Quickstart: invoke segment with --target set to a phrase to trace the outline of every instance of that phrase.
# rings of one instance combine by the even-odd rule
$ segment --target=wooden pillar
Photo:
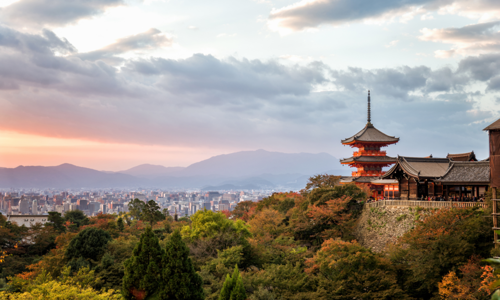
[[[462,198],[462,186],[459,186],[459,198]]]
[[[496,202],[497,196],[497,188],[492,188],[492,208],[493,222],[494,238],[494,242],[495,248],[498,248],[498,235],[496,231],[497,227],[498,227],[497,212],[497,200]]]
[[[449,198],[449,186],[447,185],[445,186],[443,186],[443,188],[446,187],[445,192],[445,198],[448,202]]]
[[[408,188],[407,193],[407,200],[410,200],[410,178],[408,178],[407,183]]]

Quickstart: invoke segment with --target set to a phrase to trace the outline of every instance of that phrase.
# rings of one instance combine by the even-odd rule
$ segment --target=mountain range
[[[216,156],[193,164],[187,167],[166,167],[158,165],[144,164],[119,172],[100,171],[68,164],[47,167],[39,166],[21,166],[14,168],[0,168],[0,188],[136,188],[140,187],[163,188],[195,188],[215,190],[246,189],[299,189],[304,187],[307,180],[310,176],[323,173],[342,175],[348,173],[347,168],[341,168],[338,160],[330,154],[324,153],[315,154],[303,153],[292,154],[257,150],[255,151],[245,151]]]

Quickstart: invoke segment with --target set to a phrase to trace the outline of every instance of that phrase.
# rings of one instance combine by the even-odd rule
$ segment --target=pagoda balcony
[[[360,151],[355,151],[353,155],[354,157],[365,156],[386,156],[386,151],[382,151],[364,150],[358,150]]]
[[[387,172],[383,171],[379,171],[370,170],[366,171],[356,171],[352,172],[352,177],[369,176],[381,176],[385,174]]]

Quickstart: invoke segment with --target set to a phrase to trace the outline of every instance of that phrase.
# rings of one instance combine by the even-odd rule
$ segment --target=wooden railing
[[[486,203],[482,202],[461,202],[439,201],[427,201],[405,200],[381,200],[376,202],[366,203],[365,206],[371,208],[377,207],[392,206],[414,207],[433,208],[447,208],[451,207],[460,208],[468,208],[472,207],[477,206],[484,208],[486,208]]]

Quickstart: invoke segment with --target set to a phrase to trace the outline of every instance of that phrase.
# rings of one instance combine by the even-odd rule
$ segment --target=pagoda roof
[[[398,156],[397,163],[384,174],[380,178],[390,178],[399,168],[405,173],[412,177],[419,178],[438,178],[443,176],[448,170],[450,166],[451,160],[448,158],[417,157],[408,157]]]
[[[355,156],[357,157],[352,157],[340,160],[341,163],[359,162],[374,163],[395,163],[398,159],[394,157],[384,156]]]
[[[454,161],[477,161],[477,160],[473,150],[471,152],[456,154],[448,154],[447,157]]]
[[[379,177],[375,176],[361,176],[355,177],[349,176],[345,176],[340,179],[340,182],[345,183],[356,182],[365,183],[369,183],[375,180],[379,180]]]
[[[355,142],[378,143],[396,143],[400,139],[393,136],[389,136],[375,128],[369,121],[364,128],[360,131],[354,135],[341,141],[343,145],[344,144],[351,144]]]
[[[456,162],[453,162],[447,171],[438,181],[444,184],[457,184],[459,183],[470,184],[474,183],[479,184],[489,184],[490,180],[490,165],[488,161],[460,161]]]
[[[488,126],[484,129],[483,129],[484,131],[495,130],[500,130],[500,119],[498,119],[498,120],[494,122]]]

